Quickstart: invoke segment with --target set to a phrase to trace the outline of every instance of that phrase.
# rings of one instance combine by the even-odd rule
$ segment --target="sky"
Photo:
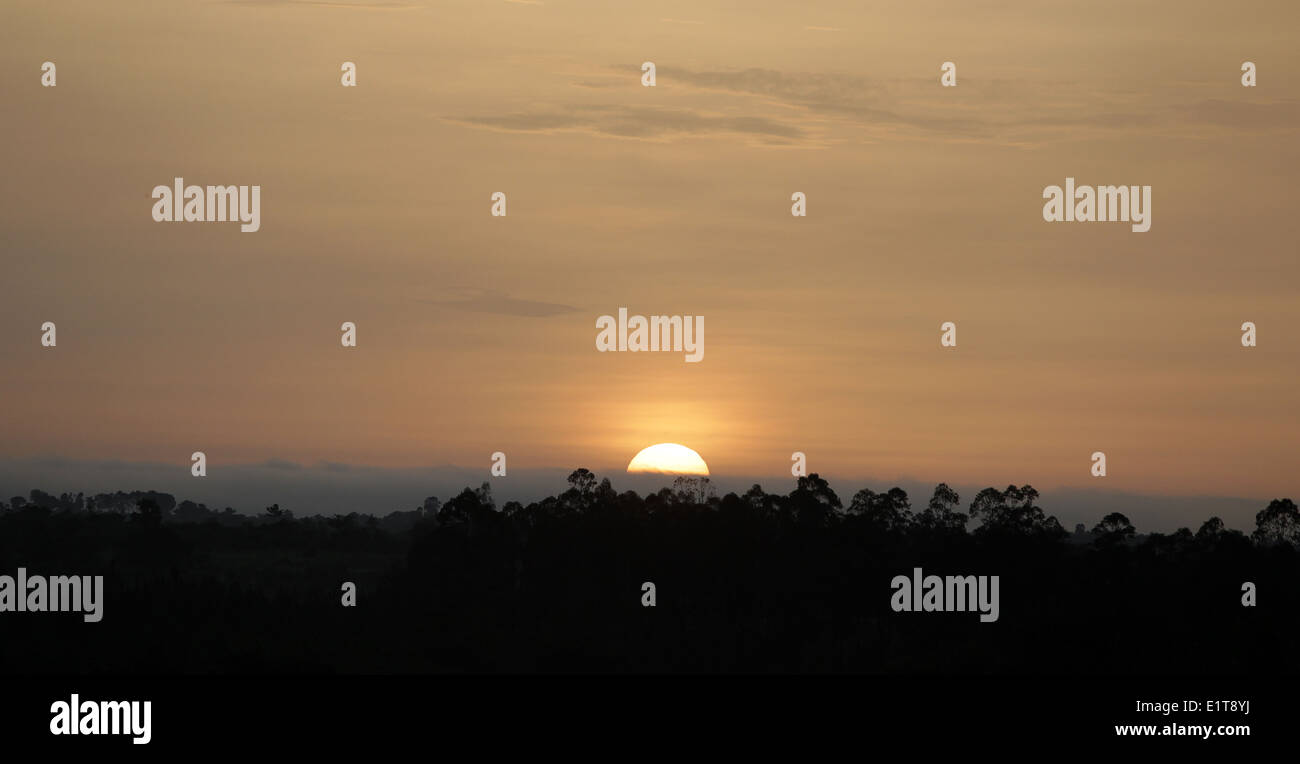
[[[854,484],[1035,485],[1046,497],[1088,493],[1256,503],[1297,494],[1297,227],[1291,182],[1300,175],[1300,57],[1292,38],[1300,12],[1293,3],[1005,2],[197,2],[12,2],[0,9],[0,137],[6,168],[0,186],[0,467],[5,490],[91,490],[106,463],[189,480],[190,453],[204,451],[214,484],[262,467],[296,464],[305,510],[332,491],[317,477],[343,467],[382,474],[488,475],[491,453],[505,451],[511,474],[560,475],[579,465],[616,477],[642,447],[672,441],[697,450],[719,481],[790,481],[791,452],[805,452],[809,470]],[[235,223],[155,223],[151,190],[180,176],[188,183],[261,185],[261,230],[243,234]],[[705,316],[705,359],[686,364],[681,353],[597,353],[595,320],[623,307],[633,314]],[[1044,223],[1042,189],[1070,177],[1089,185],[1151,185],[1152,225]],[[356,322],[358,347],[340,347],[341,322]],[[940,347],[940,324],[957,323],[958,347]],[[357,88],[340,86],[341,62],[357,63]],[[1257,64],[1258,87],[1241,87],[1241,62]],[[41,87],[41,62],[57,63],[57,87]],[[1242,322],[1258,325],[1258,347],[1241,347]],[[40,346],[42,322],[57,323],[57,347]],[[956,63],[958,86],[940,86],[942,62]],[[656,62],[656,87],[641,86],[641,62]],[[807,217],[790,216],[793,192],[807,194]],[[495,191],[508,194],[508,215],[489,214]],[[1092,477],[1092,452],[1107,454],[1107,476]]]

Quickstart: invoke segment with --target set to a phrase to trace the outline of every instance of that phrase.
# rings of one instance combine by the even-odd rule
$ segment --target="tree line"
[[[39,492],[0,503],[0,574],[104,575],[104,618],[94,625],[63,614],[0,613],[0,672],[23,673],[54,667],[65,673],[107,673],[772,672],[1144,674],[1300,673],[1300,562],[1296,504],[1277,498],[1259,511],[1253,533],[1230,530],[1216,517],[1172,533],[1141,534],[1118,512],[1071,533],[1044,511],[1032,485],[982,489],[966,502],[944,483],[916,507],[903,489],[856,491],[846,503],[818,474],[799,478],[789,493],[769,493],[758,486],[720,496],[707,478],[684,478],[649,494],[615,491],[610,482],[580,468],[569,476],[565,490],[530,503],[495,501],[489,484],[387,514],[310,515],[271,505],[256,517],[148,492],[56,496]],[[1001,582],[1000,618],[986,624],[967,613],[893,612],[890,581],[917,568],[939,575],[998,575]],[[344,606],[340,588],[353,584],[356,606]],[[647,582],[657,589],[653,608],[642,602]],[[1258,591],[1258,605],[1242,599],[1246,583]]]
[[[708,477],[678,476],[671,485],[643,497],[634,491],[616,492],[608,478],[599,480],[591,471],[581,467],[568,475],[566,491],[525,505],[511,500],[498,509],[488,482],[465,489],[445,503],[431,496],[411,511],[395,511],[382,516],[359,513],[329,517],[307,516],[297,522],[356,525],[402,534],[415,528],[464,526],[469,531],[497,522],[524,528],[595,512],[621,512],[630,517],[693,508],[727,513],[746,512],[784,526],[809,528],[845,525],[887,534],[957,535],[1062,541],[1073,536],[1038,505],[1040,493],[1030,485],[985,488],[977,493],[963,512],[959,494],[945,483],[939,483],[923,507],[914,508],[906,491],[897,487],[878,493],[866,487],[856,492],[846,506],[827,481],[815,473],[799,478],[790,494],[768,494],[757,483],[742,494],[731,492],[720,497]],[[53,495],[33,489],[28,499],[18,495],[0,503],[0,512],[36,508],[65,512],[132,514],[139,520],[163,523],[214,523],[239,526],[294,521],[294,513],[273,503],[259,516],[242,515],[229,506],[218,512],[201,504],[153,491]],[[1300,508],[1289,498],[1274,499],[1255,515],[1256,526],[1248,540],[1260,545],[1300,545]],[[1078,525],[1073,537],[1090,536],[1100,547],[1132,542],[1138,531],[1125,515],[1114,511],[1101,518],[1089,531]],[[1245,539],[1243,532],[1227,528],[1220,517],[1210,517],[1194,532],[1186,526],[1169,535],[1175,539]]]

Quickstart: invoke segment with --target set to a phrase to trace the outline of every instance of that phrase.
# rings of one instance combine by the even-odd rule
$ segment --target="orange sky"
[[[5,297],[0,303],[0,459],[37,456],[187,463],[192,450],[229,462],[326,461],[382,466],[487,465],[487,453],[506,451],[512,467],[620,469],[643,446],[670,440],[698,450],[715,474],[788,474],[791,451],[805,451],[813,471],[1000,485],[1091,486],[1089,454],[1107,452],[1110,490],[1279,496],[1294,491],[1298,403],[1296,212],[1300,113],[1295,4],[986,2],[795,3],[779,2],[37,2],[13,0],[0,13],[0,140],[5,156],[0,202]],[[194,183],[262,185],[261,231],[243,235],[235,224],[155,224],[150,189],[179,175]],[[1043,223],[1041,190],[1070,176],[1088,184],[1152,185],[1153,227]],[[596,353],[594,320],[623,306],[633,313],[706,316],[705,361],[685,364],[680,353]],[[358,323],[359,348],[339,347],[341,322]],[[959,347],[939,347],[941,322],[958,322]],[[356,61],[359,87],[340,88],[339,64]],[[959,87],[939,87],[939,65],[957,62]],[[508,193],[508,218],[489,216],[491,192]],[[57,322],[58,348],[40,348],[39,325]],[[1239,324],[1258,324],[1259,347],[1241,348]],[[789,216],[791,192],[808,194],[808,218]],[[1243,60],[1259,65],[1259,87],[1240,87]],[[57,88],[39,87],[43,60],[58,64]],[[658,86],[640,87],[640,63],[657,62]]]

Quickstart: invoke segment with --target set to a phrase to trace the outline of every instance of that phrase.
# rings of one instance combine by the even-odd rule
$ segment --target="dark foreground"
[[[0,574],[103,575],[102,621],[87,624],[80,613],[0,612],[0,672],[6,675],[288,675],[474,673],[856,673],[908,675],[1027,676],[1277,677],[1300,674],[1300,573],[1294,503],[1275,502],[1263,511],[1254,537],[1226,530],[1214,521],[1174,534],[1137,537],[1123,518],[1107,517],[1087,534],[1067,534],[1037,506],[1030,487],[982,491],[964,512],[943,485],[925,506],[914,508],[902,492],[860,493],[846,504],[815,476],[802,479],[793,493],[712,496],[706,483],[691,480],[647,497],[619,493],[578,470],[567,493],[524,507],[513,503],[497,509],[485,488],[387,517],[296,518],[274,506],[258,519],[137,494],[132,509],[78,506],[67,497],[46,502],[63,506],[8,505],[0,518]],[[896,612],[892,581],[919,568],[927,575],[999,577],[997,620],[982,622],[979,612]],[[1243,605],[1245,583],[1254,584],[1256,605]],[[355,606],[344,606],[346,582],[355,585]],[[654,584],[654,606],[647,606],[646,582]]]

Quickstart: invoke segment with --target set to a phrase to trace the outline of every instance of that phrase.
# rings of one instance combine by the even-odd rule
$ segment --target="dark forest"
[[[967,503],[943,483],[918,503],[898,488],[879,493],[864,488],[845,501],[817,474],[802,477],[789,494],[769,494],[759,487],[718,497],[706,478],[683,478],[654,494],[616,493],[608,482],[581,468],[570,475],[568,490],[534,503],[495,505],[488,485],[390,515],[298,516],[275,505],[256,518],[151,492],[55,496],[38,491],[0,504],[0,573],[104,575],[103,621],[85,624],[77,613],[0,613],[0,670],[11,673],[184,674],[795,672],[1057,675],[1222,675],[1295,673],[1299,667],[1300,513],[1290,499],[1274,500],[1260,510],[1253,534],[1226,529],[1216,517],[1170,534],[1141,534],[1120,513],[1068,532],[1039,505],[1039,494],[1030,485],[983,489]],[[987,624],[971,612],[894,612],[889,581],[920,567],[928,573],[1000,576],[1000,618]],[[1243,583],[1257,588],[1258,604],[1243,606]],[[355,584],[355,606],[341,602],[344,582]],[[643,605],[644,583],[654,583],[655,606]]]

